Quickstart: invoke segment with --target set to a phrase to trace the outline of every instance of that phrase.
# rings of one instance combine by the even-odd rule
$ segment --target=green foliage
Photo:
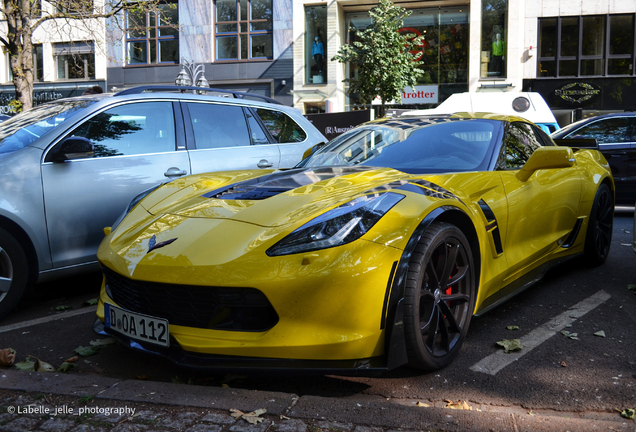
[[[401,100],[401,91],[408,86],[414,87],[418,82],[417,78],[424,73],[418,66],[418,60],[421,55],[417,47],[422,44],[423,37],[412,34],[402,34],[397,31],[403,27],[404,19],[412,13],[401,7],[394,5],[391,0],[378,0],[378,6],[371,10],[372,25],[366,29],[355,33],[355,41],[351,44],[346,44],[340,47],[337,55],[331,59],[342,63],[349,62],[357,68],[358,78],[350,78],[343,80],[350,83],[349,93],[358,93],[364,103],[370,103],[378,95],[382,100],[382,116],[384,113],[384,106],[387,101],[395,100],[398,104]]]
[[[22,112],[23,106],[22,102],[14,99],[8,103],[10,113],[18,113]]]

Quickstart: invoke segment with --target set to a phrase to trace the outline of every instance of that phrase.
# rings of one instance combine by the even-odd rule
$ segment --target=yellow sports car
[[[537,281],[550,266],[581,253],[592,265],[604,262],[608,254],[613,226],[614,184],[608,164],[592,143],[567,141],[582,148],[558,146],[535,125],[517,117],[478,113],[462,113],[448,116],[382,119],[352,129],[315,152],[294,169],[283,171],[259,170],[210,173],[176,179],[133,201],[123,216],[107,233],[97,254],[105,275],[94,330],[108,333],[131,348],[168,357],[179,364],[211,368],[308,368],[333,371],[385,370],[406,364],[429,371],[446,366],[458,354],[473,316],[484,313]]]

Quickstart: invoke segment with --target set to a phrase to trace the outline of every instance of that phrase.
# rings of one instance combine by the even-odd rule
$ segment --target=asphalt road
[[[96,374],[107,377],[169,382],[188,382],[203,385],[274,391],[320,396],[379,395],[409,404],[415,401],[436,402],[447,400],[531,410],[613,412],[617,409],[636,408],[636,295],[627,286],[636,283],[636,256],[631,248],[633,212],[616,214],[610,257],[602,267],[589,268],[576,258],[550,271],[542,281],[512,300],[480,318],[474,318],[461,354],[449,367],[431,374],[403,368],[375,377],[348,377],[298,374],[278,374],[258,373],[243,375],[193,373],[162,360],[130,352],[118,345],[108,345],[91,357],[81,357],[69,374]],[[92,331],[94,306],[87,306],[84,302],[97,297],[101,280],[100,274],[91,274],[41,285],[8,317],[0,323],[0,348],[14,347],[20,362],[30,355],[57,367],[80,346],[86,346],[98,338]],[[505,356],[495,342],[514,338],[522,339],[524,349]],[[47,316],[48,322],[16,327]],[[564,336],[561,329],[577,335],[577,340]],[[518,326],[519,330],[508,330],[506,326]],[[71,307],[63,311],[56,310],[61,306]],[[594,335],[603,330],[605,337]]]

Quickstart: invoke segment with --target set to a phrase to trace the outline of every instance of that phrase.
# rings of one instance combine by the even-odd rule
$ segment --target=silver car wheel
[[[2,248],[0,248],[0,302],[6,297],[11,287],[13,279],[13,267],[11,259],[8,253]]]

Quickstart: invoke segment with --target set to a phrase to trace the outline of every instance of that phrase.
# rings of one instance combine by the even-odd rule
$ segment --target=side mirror
[[[569,168],[573,166],[575,161],[572,148],[568,147],[541,147],[534,151],[534,152],[517,174],[517,178],[521,181],[525,181],[536,171],[542,169]]]
[[[94,147],[91,141],[87,138],[74,136],[75,137],[68,137],[61,142],[57,150],[50,160],[53,162],[61,162],[69,160],[94,157]]]
[[[320,142],[322,143],[319,143],[306,150],[303,155],[301,160],[303,160],[312,155],[326,144],[325,142]]]

